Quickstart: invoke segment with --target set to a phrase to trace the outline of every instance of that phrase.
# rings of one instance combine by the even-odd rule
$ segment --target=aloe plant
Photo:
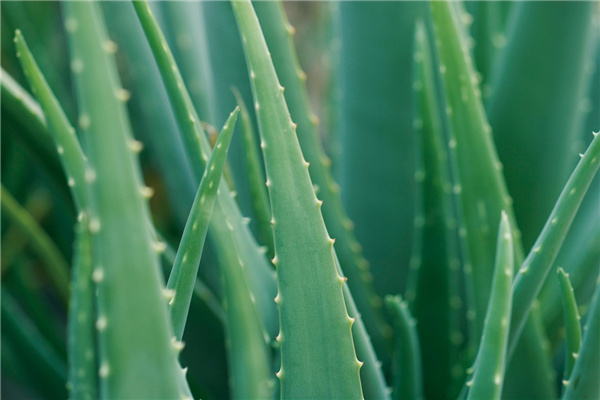
[[[600,294],[598,175],[600,157],[599,118],[597,110],[598,8],[596,3],[383,2],[134,2],[2,3],[2,196],[2,397],[95,399],[184,398],[222,399],[560,399],[599,398]],[[562,33],[548,36],[549,23]]]

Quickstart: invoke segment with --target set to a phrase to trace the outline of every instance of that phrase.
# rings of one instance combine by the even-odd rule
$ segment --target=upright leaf
[[[567,383],[573,369],[574,364],[579,354],[581,343],[581,334],[580,317],[573,289],[570,282],[568,274],[564,272],[563,268],[558,268],[557,272],[560,283],[563,301],[563,306],[564,320],[566,331],[566,367],[565,367],[563,384]]]
[[[450,2],[432,2],[433,22],[436,33],[440,63],[439,68],[445,90],[446,104],[445,110],[449,124],[450,136],[448,143],[449,152],[455,166],[460,184],[453,190],[460,195],[460,207],[465,225],[459,229],[459,237],[465,242],[469,260],[468,270],[472,273],[474,293],[474,315],[466,315],[475,319],[475,338],[480,337],[493,274],[496,239],[502,209],[507,212],[514,240],[515,264],[519,266],[524,256],[512,208],[512,200],[508,193],[502,173],[502,165],[498,159],[481,100],[481,94],[466,40],[466,34],[459,25],[458,18]],[[548,397],[554,395],[550,380],[547,356],[542,346],[543,340],[540,336],[540,331],[535,329],[533,321],[529,321],[527,330],[521,342],[518,357],[507,370],[515,375],[507,374],[508,387],[518,387],[518,391],[530,397]],[[541,384],[524,386],[510,383],[512,379],[520,380],[524,383],[535,378]],[[507,396],[514,395],[507,390]]]
[[[423,389],[420,352],[420,345],[416,329],[417,322],[413,319],[408,308],[408,304],[398,296],[395,297],[389,296],[386,299],[387,306],[394,316],[396,329],[394,367],[394,378],[393,399],[397,400],[404,399],[416,399],[418,400],[423,398]]]
[[[182,339],[191,300],[194,289],[203,248],[211,217],[229,146],[236,122],[239,109],[235,109],[225,124],[209,160],[199,187],[187,221],[173,267],[167,285],[167,290],[173,290],[168,296],[174,296],[169,303],[175,334],[178,341]]]
[[[256,15],[249,1],[232,3],[245,48],[261,137],[272,210],[275,247],[274,263],[277,267],[278,293],[276,299],[280,312],[280,333],[277,339],[281,347],[281,368],[277,375],[280,379],[282,398],[363,398],[359,375],[360,363],[356,358],[351,330],[353,320],[348,316],[342,292],[343,278],[338,274],[333,247],[333,240],[329,238],[320,210],[321,202],[316,198],[308,171],[308,164],[304,159],[295,133],[296,127],[292,121]]]
[[[39,100],[47,122],[47,127],[56,145],[57,152],[67,176],[67,181],[79,210],[83,210],[86,206],[87,190],[84,174],[86,167],[86,160],[74,130],[36,63],[20,31],[16,31],[15,41],[21,63],[26,76],[36,96]]]
[[[234,94],[240,108],[241,118],[241,128],[243,132],[243,141],[245,150],[244,155],[246,163],[247,174],[253,211],[256,221],[259,242],[267,247],[269,256],[273,257],[274,253],[273,233],[270,225],[271,218],[271,213],[267,190],[264,184],[265,180],[262,160],[262,156],[258,147],[258,135],[255,131],[253,122],[243,100],[240,92],[235,88]]]
[[[351,229],[353,225],[346,215],[342,204],[339,185],[333,180],[330,167],[331,162],[324,154],[317,132],[318,117],[310,110],[306,85],[306,75],[299,66],[292,38],[293,28],[286,19],[282,2],[257,2],[254,6],[260,21],[278,78],[286,89],[284,95],[293,121],[298,124],[296,131],[303,155],[309,163],[309,173],[317,194],[323,202],[322,212],[329,234],[336,239],[335,249],[342,267],[348,278],[348,284],[367,328],[371,335],[373,343],[382,358],[387,358],[386,343],[391,333],[390,328],[383,318],[381,298],[374,291],[371,273],[368,268],[368,263],[362,255],[360,246]]]
[[[562,398],[563,400],[590,399],[590,400],[600,398],[600,387],[597,378],[600,374],[600,346],[600,291],[597,284],[595,294],[590,308],[586,317],[587,320],[583,329],[584,333],[583,340],[580,351],[574,366],[573,371],[566,386],[566,390]]]
[[[594,133],[595,137],[570,177],[551,213],[545,225],[515,278],[513,289],[514,305],[511,326],[511,335],[509,347],[509,354],[513,352],[532,305],[540,291],[543,283],[551,268],[586,192],[596,172],[600,166],[600,135]]]
[[[131,147],[132,139],[124,103],[128,95],[119,85],[116,67],[111,53],[115,46],[106,35],[103,20],[97,4],[81,2],[65,3],[65,25],[69,34],[72,70],[76,83],[79,107],[79,125],[86,137],[90,165],[85,174],[89,185],[90,207],[87,211],[94,255],[94,280],[98,289],[96,326],[99,343],[99,366],[100,398],[177,398],[190,395],[185,383],[183,373],[177,362],[178,346],[173,346],[173,334],[167,313],[160,274],[158,257],[147,228],[149,212],[145,195],[149,191],[142,186],[140,170]]]
[[[415,43],[415,96],[418,107],[414,121],[416,158],[415,174],[416,192],[413,250],[405,296],[411,307],[413,315],[418,322],[416,327],[422,348],[424,391],[426,397],[439,398],[450,396],[451,376],[452,367],[457,364],[463,343],[459,340],[465,337],[461,331],[462,292],[460,282],[460,267],[457,228],[448,158],[435,86],[431,50],[425,26],[421,20],[416,26]]]
[[[92,245],[87,216],[83,215],[76,227],[76,235],[71,286],[71,296],[69,312],[68,338],[69,362],[69,377],[68,384],[70,399],[98,399],[98,385],[96,341],[95,321],[94,286],[92,278],[93,264]]]
[[[514,266],[514,254],[511,230],[507,215],[503,213],[499,229],[494,278],[487,311],[483,333],[476,361],[474,374],[472,379],[468,385],[471,385],[467,399],[500,399],[506,366],[506,358],[512,298],[511,288]]]

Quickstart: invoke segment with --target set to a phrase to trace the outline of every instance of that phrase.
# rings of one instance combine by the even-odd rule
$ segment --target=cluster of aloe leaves
[[[2,237],[2,398],[157,399],[595,399],[600,398],[600,187],[597,175],[600,160],[600,94],[598,2],[298,2],[260,1],[134,2],[2,2]]]

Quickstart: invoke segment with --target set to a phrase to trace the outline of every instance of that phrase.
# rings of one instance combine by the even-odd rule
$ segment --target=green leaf
[[[38,99],[46,117],[48,129],[56,144],[57,152],[67,176],[67,182],[70,187],[78,209],[82,210],[86,208],[87,189],[84,174],[87,168],[86,159],[74,130],[36,63],[20,31],[16,31],[15,41],[21,63],[26,76],[35,94]]]
[[[174,296],[169,303],[176,338],[180,341],[182,339],[189,310],[191,299],[194,289],[205,240],[209,225],[228,150],[237,119],[239,109],[235,109],[225,124],[206,167],[205,172],[200,184],[186,224],[173,267],[167,285],[167,289],[173,292],[168,294]]]
[[[528,315],[530,308],[540,291],[542,285],[551,268],[586,192],[596,172],[600,166],[600,136],[595,132],[595,137],[570,177],[551,213],[545,225],[515,278],[513,289],[513,311],[511,325],[511,335],[509,343],[509,355],[513,352]]]
[[[347,217],[342,204],[339,185],[333,180],[330,167],[331,162],[325,155],[318,137],[318,117],[310,110],[306,85],[306,76],[299,65],[292,39],[293,28],[286,19],[281,2],[256,2],[254,6],[267,42],[278,78],[286,89],[284,95],[292,119],[297,125],[296,133],[303,155],[309,164],[309,173],[317,195],[323,201],[322,212],[328,232],[336,239],[335,250],[348,281],[354,300],[362,314],[364,322],[371,335],[371,339],[380,357],[386,358],[388,341],[391,334],[390,328],[383,318],[381,298],[375,293],[367,261],[362,255],[360,246],[351,230],[353,224]]]
[[[446,112],[450,131],[448,148],[460,185],[453,188],[460,200],[459,213],[464,221],[459,228],[459,236],[465,246],[468,262],[465,266],[465,275],[472,273],[474,312],[467,314],[468,319],[475,319],[475,339],[480,336],[492,281],[497,234],[502,210],[508,215],[514,241],[515,265],[520,265],[523,258],[522,245],[512,209],[512,200],[508,193],[502,172],[502,165],[498,159],[481,100],[481,94],[466,41],[466,34],[459,25],[458,18],[450,2],[432,2],[433,22],[437,38],[440,74],[445,88]],[[508,369],[504,395],[510,397],[519,393],[528,397],[547,397],[554,396],[548,368],[549,361],[542,345],[544,339],[539,335],[544,331],[536,330],[533,322],[529,320],[527,331],[520,342],[520,350]],[[516,382],[526,382],[535,378],[540,384],[523,386]],[[513,387],[518,389],[514,394],[509,390]],[[509,361],[512,353],[509,343]]]
[[[415,179],[416,187],[413,250],[405,296],[418,323],[417,328],[422,349],[424,389],[426,397],[439,398],[452,397],[451,384],[455,387],[463,377],[463,367],[460,360],[465,335],[461,332],[462,316],[462,290],[456,216],[448,158],[436,92],[429,40],[423,22],[419,21],[416,28],[415,43],[415,95],[418,106],[414,122],[416,155]],[[440,337],[440,331],[448,333]]]
[[[249,1],[232,3],[245,48],[261,137],[272,210],[275,245],[275,260],[279,289],[276,301],[279,307],[281,329],[277,339],[281,347],[281,369],[277,375],[280,379],[282,398],[362,398],[359,374],[360,364],[356,358],[351,330],[353,320],[348,316],[342,292],[343,278],[338,274],[333,247],[333,240],[329,238],[320,210],[321,202],[316,198],[308,171],[308,164],[304,159],[287,106],[256,15]]]
[[[569,275],[561,268],[558,268],[557,271],[562,293],[563,304],[564,320],[566,331],[566,364],[563,383],[569,382],[568,381],[579,353],[581,342],[581,333],[580,318],[574,292],[569,279]]]
[[[271,218],[270,204],[267,191],[264,182],[266,181],[262,164],[262,157],[257,144],[258,136],[255,132],[253,123],[241,95],[236,88],[234,94],[240,108],[241,116],[241,128],[243,132],[244,156],[246,163],[247,175],[249,182],[250,194],[252,201],[252,206],[256,221],[259,242],[268,248],[267,252],[271,259],[274,255],[274,249],[273,234],[270,222]]]
[[[361,315],[353,299],[349,286],[346,280],[342,288],[347,308],[348,315],[356,320],[352,326],[352,333],[356,351],[357,358],[363,363],[360,369],[360,376],[364,397],[367,400],[375,399],[384,400],[389,399],[391,392],[386,382],[382,369],[382,364],[379,360]],[[342,274],[339,262],[336,255],[336,264],[338,268],[338,274]]]
[[[245,272],[252,266],[238,258],[235,241],[230,239],[230,247],[228,251],[223,251],[218,254],[219,260],[223,266],[221,274],[225,293],[225,305],[227,317],[226,329],[229,343],[228,357],[231,381],[232,398],[245,399],[269,399],[273,397],[275,385],[275,379],[269,345],[273,339],[269,336],[260,318],[259,305],[255,298]],[[229,225],[217,225],[215,230],[226,230],[221,234],[225,237],[232,232]],[[222,212],[215,209],[215,214]],[[221,214],[221,218],[227,218]]]
[[[73,259],[73,265],[68,327],[69,369],[69,378],[68,385],[70,399],[98,399],[98,385],[96,343],[94,293],[95,289],[92,279],[93,262],[91,236],[89,230],[89,221],[85,215],[76,226],[76,232],[75,247]]]
[[[455,155],[461,186],[455,189],[460,195],[462,202],[462,210],[466,224],[466,237],[470,259],[472,264],[475,287],[475,298],[478,326],[482,326],[493,273],[497,227],[499,226],[501,210],[506,209],[515,239],[520,238],[512,213],[511,202],[501,172],[501,166],[498,160],[491,134],[480,99],[481,93],[473,81],[474,72],[468,50],[458,30],[456,18],[447,2],[432,2],[433,17],[437,36],[440,61],[440,71],[444,85],[447,103],[446,113],[450,123],[451,135],[449,145],[450,153]],[[515,246],[516,257],[521,259],[519,246]]]
[[[92,236],[94,263],[93,277],[97,287],[97,304],[98,316],[96,323],[99,345],[99,366],[100,398],[177,398],[190,395],[181,369],[177,362],[179,346],[173,335],[163,293],[164,284],[160,276],[158,256],[152,242],[148,228],[149,212],[146,198],[149,190],[142,186],[141,175],[134,149],[124,102],[129,95],[119,85],[116,66],[112,57],[115,47],[106,35],[101,13],[96,3],[64,3],[65,19],[71,52],[71,66],[77,89],[79,109],[79,125],[85,136],[90,166],[85,173],[90,189],[89,224],[88,228]]]
[[[593,182],[582,203],[580,210],[574,220],[554,264],[564,268],[574,289],[576,297],[581,304],[591,301],[596,280],[600,272],[597,267],[600,255],[600,210],[598,206],[600,199],[600,192]],[[562,292],[558,279],[546,279],[538,298],[545,326],[551,342],[551,351],[554,352],[562,344],[564,337],[560,335],[564,322],[564,316],[562,310]],[[593,181],[600,182],[598,174]]]
[[[394,386],[393,399],[397,400],[404,399],[422,399],[423,395],[420,347],[416,326],[417,323],[411,315],[407,303],[398,296],[387,296],[386,299],[387,306],[394,316],[396,337],[395,341],[396,347],[396,352],[394,360]]]
[[[502,213],[501,223],[499,229],[494,278],[481,341],[472,380],[467,384],[470,388],[467,399],[500,399],[506,366],[506,351],[507,347],[512,298],[511,288],[514,266],[514,257],[513,242],[509,220],[506,214]]]
[[[562,398],[563,400],[586,399],[595,399],[600,398],[600,387],[597,378],[600,374],[600,346],[600,290],[597,284],[595,294],[589,311],[586,317],[587,320],[583,328],[584,334],[580,350],[571,375],[569,381],[566,385],[566,390]]]

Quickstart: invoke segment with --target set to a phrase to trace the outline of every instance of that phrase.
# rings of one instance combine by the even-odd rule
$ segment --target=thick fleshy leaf
[[[507,214],[503,213],[499,230],[494,277],[481,341],[478,354],[475,363],[475,370],[471,381],[467,384],[470,388],[467,400],[473,400],[486,398],[492,400],[497,400],[501,398],[501,393],[506,367],[506,355],[512,299],[511,289],[514,266],[514,258],[513,241],[509,222]]]
[[[79,126],[83,132],[88,150],[89,164],[85,174],[89,187],[90,206],[86,212],[93,244],[94,264],[93,277],[98,291],[96,324],[99,346],[99,366],[100,398],[175,398],[189,395],[184,375],[177,361],[178,347],[174,340],[163,293],[164,284],[160,276],[158,256],[148,229],[149,211],[146,196],[149,190],[142,185],[140,170],[131,145],[132,140],[124,102],[129,94],[120,87],[113,57],[114,43],[107,38],[99,6],[93,3],[73,2],[64,4],[65,22],[69,36],[71,55],[71,67],[76,83],[79,108]]]
[[[275,245],[274,263],[277,267],[278,293],[276,300],[280,313],[280,332],[277,338],[281,349],[281,368],[277,375],[280,379],[282,398],[362,398],[362,393],[359,375],[360,363],[356,358],[351,329],[354,320],[348,316],[342,290],[344,279],[338,274],[332,240],[327,233],[321,212],[321,203],[316,197],[308,170],[308,164],[304,159],[295,133],[296,127],[290,118],[288,108],[255,13],[249,1],[232,3],[245,48],[261,137],[271,204]]]

